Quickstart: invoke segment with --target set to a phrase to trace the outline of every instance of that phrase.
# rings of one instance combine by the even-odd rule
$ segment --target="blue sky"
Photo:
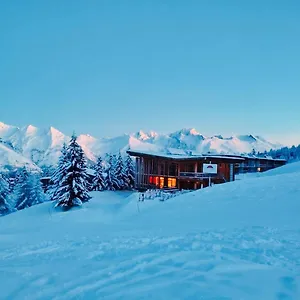
[[[226,135],[252,133],[289,143],[300,142],[300,1],[178,1],[174,0],[164,1],[21,1],[14,1],[0,1],[0,121],[20,126],[31,124],[40,127],[53,126],[68,134],[74,130],[79,133],[89,133],[96,136],[112,136],[141,129],[169,132],[185,127],[194,127],[205,135],[221,134]]]

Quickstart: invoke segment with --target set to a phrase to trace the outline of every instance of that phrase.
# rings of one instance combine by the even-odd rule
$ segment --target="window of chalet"
[[[165,175],[166,174],[165,171],[166,173],[165,167],[165,163],[163,162],[161,163],[160,164],[160,175]]]
[[[165,187],[164,186],[164,177],[160,177],[159,186],[161,188]]]
[[[157,160],[154,159],[152,162],[152,167],[151,174],[153,174],[157,175],[158,173],[158,164]]]
[[[177,187],[176,182],[176,178],[168,178],[168,186],[169,188],[173,188]]]
[[[153,185],[159,186],[159,177],[155,176],[149,176],[149,182],[152,186]]]
[[[188,163],[183,163],[181,166],[181,172],[194,172],[195,165],[193,163],[189,163],[187,162]]]
[[[144,174],[148,174],[148,169],[149,161],[145,159],[144,162]]]
[[[169,166],[169,171],[168,175],[171,176],[177,176],[178,174],[178,167],[176,163],[170,163]]]

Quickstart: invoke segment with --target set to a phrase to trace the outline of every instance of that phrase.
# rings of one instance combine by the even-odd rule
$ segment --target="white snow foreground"
[[[138,203],[136,194],[128,192],[92,192],[93,199],[82,207],[66,212],[57,212],[52,209],[53,203],[46,203],[0,218],[0,299],[265,299],[300,299],[300,167],[298,172],[238,181],[217,186],[186,194],[166,201],[150,200]]]

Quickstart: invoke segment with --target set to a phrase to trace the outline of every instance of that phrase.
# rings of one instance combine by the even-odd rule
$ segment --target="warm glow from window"
[[[176,186],[176,178],[168,178],[168,187],[171,188],[175,188]]]
[[[160,183],[159,187],[162,188],[164,187],[164,177],[160,177]]]
[[[153,177],[151,175],[149,178],[149,182],[150,184],[154,183]]]

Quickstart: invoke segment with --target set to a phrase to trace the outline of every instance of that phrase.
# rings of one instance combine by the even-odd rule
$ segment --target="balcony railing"
[[[180,177],[193,178],[201,178],[218,177],[221,175],[215,174],[200,173],[196,172],[180,172]]]

